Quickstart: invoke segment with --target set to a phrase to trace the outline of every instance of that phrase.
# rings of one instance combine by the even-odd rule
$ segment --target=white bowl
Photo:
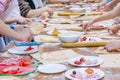
[[[85,12],[85,8],[70,8],[70,11],[77,12]]]
[[[76,33],[67,33],[65,34],[59,34],[58,37],[61,41],[62,42],[77,42],[79,39],[81,35]]]

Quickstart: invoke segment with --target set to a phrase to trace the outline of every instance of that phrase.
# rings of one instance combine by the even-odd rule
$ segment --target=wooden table
[[[93,68],[97,68],[103,70],[105,73],[105,77],[102,79],[100,80],[120,80],[120,68],[102,68],[99,66]],[[56,74],[44,74],[37,72],[35,73],[33,73],[33,75],[36,74],[38,75],[36,76],[31,80],[67,80],[69,79],[65,78],[64,74],[65,72],[60,73]],[[85,49],[79,48],[70,48],[79,54],[86,55],[94,55],[93,53],[93,51],[97,48],[83,48]],[[5,52],[10,48],[14,46],[12,42],[10,42],[8,46],[6,48],[5,47],[1,53],[1,54],[5,54],[3,53]],[[78,68],[79,67],[74,67],[70,65],[66,62],[67,63],[61,63],[66,66],[67,66],[67,70],[74,68]],[[21,79],[29,76],[27,75],[25,76],[20,76]],[[97,55],[95,55],[95,56],[99,56]]]
[[[93,68],[97,68],[103,70],[105,73],[105,77],[102,79],[100,80],[120,80],[120,67],[116,68],[102,68],[99,66]],[[64,72],[56,74],[44,74],[37,72],[35,74],[38,74],[31,80],[69,80],[66,78],[65,77],[64,73],[66,72]],[[78,53],[79,54],[85,55],[89,55],[100,56],[98,55],[93,54],[93,51],[97,48],[83,48],[85,49],[77,48],[69,48],[71,49]],[[6,48],[5,48],[1,51],[1,55],[5,53],[3,52],[5,52],[10,48],[14,46],[12,42],[10,42]],[[66,62],[67,63],[61,63],[66,66],[67,66],[67,70],[74,68],[78,68],[79,67],[74,67],[70,65]],[[20,76],[21,79],[29,76],[27,75],[25,76]],[[28,55],[27,55],[25,56],[30,56]],[[33,74],[34,76],[34,72]]]

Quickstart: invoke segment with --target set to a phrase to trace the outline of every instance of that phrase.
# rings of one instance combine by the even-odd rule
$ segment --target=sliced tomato
[[[78,60],[74,61],[74,65],[75,64],[79,65],[82,64],[82,62]]]
[[[89,68],[85,70],[86,73],[91,74],[94,72],[91,68]]]
[[[86,35],[85,37],[84,35],[81,39],[80,37],[80,41],[86,41],[87,39]]]
[[[95,29],[104,29],[104,26],[100,25],[93,25],[92,28]]]
[[[44,28],[48,27],[47,26],[46,22],[45,24],[44,22]]]
[[[30,61],[29,60],[25,58],[21,58],[19,61],[19,66],[29,66],[30,65]]]
[[[17,74],[18,73],[17,70],[9,70],[7,74]]]
[[[75,74],[71,74],[70,76],[74,78],[75,78]]]
[[[34,49],[34,48],[30,46],[28,47],[23,51],[29,51]]]

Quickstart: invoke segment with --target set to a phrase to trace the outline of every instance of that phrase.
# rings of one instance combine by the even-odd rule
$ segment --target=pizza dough
[[[57,18],[55,19],[51,19],[49,22],[49,23],[54,24],[71,24],[71,20],[70,19],[62,18]]]
[[[49,52],[41,53],[31,54],[32,57],[44,63],[44,64],[49,63],[60,63],[68,61],[71,57],[72,58],[80,56],[80,55],[73,51],[74,50],[68,49],[66,50],[61,50]]]
[[[105,47],[99,47],[93,52],[96,54],[119,54],[120,53],[120,49],[114,52],[109,52],[105,49],[103,48]]]
[[[120,66],[120,54],[103,54],[105,55],[100,55],[98,56],[104,60],[104,62],[101,66],[101,67],[108,68],[119,68]]]
[[[11,76],[0,76],[0,80],[21,80],[19,78]]]
[[[46,35],[37,35],[39,36],[35,36],[34,40],[37,42],[42,42],[53,43],[60,42],[58,38],[54,36]]]
[[[73,24],[50,24],[49,27],[42,29],[45,31],[47,31],[55,29],[55,28],[59,30],[65,30],[78,31],[82,31],[82,27],[79,27],[79,25]]]
[[[43,24],[42,24],[38,22],[33,22],[28,25],[31,29],[33,33],[34,34],[38,34],[42,31],[43,27]]]

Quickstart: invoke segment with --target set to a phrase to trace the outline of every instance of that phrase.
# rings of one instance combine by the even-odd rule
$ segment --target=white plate
[[[79,72],[82,73],[82,74],[84,77],[85,78],[85,75],[88,74],[84,71],[88,68],[75,68],[77,69],[72,69],[65,72],[65,77],[71,80],[97,80],[103,78],[105,75],[103,71],[99,69],[90,68],[95,72],[93,73],[96,73],[100,76],[95,78],[90,79],[82,79],[73,78],[71,75],[73,71]],[[79,75],[80,75],[80,74],[79,73]]]
[[[66,66],[59,64],[43,64],[45,65],[41,65],[38,67],[38,71],[42,73],[46,73],[49,74],[52,73],[50,74],[54,73],[58,73],[62,72],[66,70]]]
[[[100,41],[102,41],[102,39],[94,37],[87,37],[86,42],[90,42],[95,41],[95,42]],[[90,38],[91,40],[92,41],[89,40]]]
[[[68,31],[64,30],[59,30],[60,33],[68,33]],[[51,35],[53,31],[54,30],[51,30],[46,33],[50,35]]]
[[[19,47],[14,47],[9,49],[8,51],[9,53],[18,54],[29,54],[34,53],[38,51],[38,46],[31,46],[35,49],[28,51],[23,51],[29,46],[21,46]]]
[[[87,42],[98,42],[103,40],[101,38],[91,37],[86,37],[88,38],[84,41]],[[81,43],[80,39],[79,40]],[[91,39],[91,40],[90,41],[90,39]]]
[[[103,59],[99,58],[100,57],[90,56],[81,56],[79,57],[73,58],[69,60],[69,64],[73,65],[74,66],[97,66],[103,63],[104,62]],[[92,61],[97,60],[97,62],[98,63],[94,64],[95,63],[88,65],[83,62],[82,64],[78,65],[79,64],[75,64],[73,63],[77,60],[80,60],[81,57],[84,57],[87,61],[88,59]]]
[[[84,12],[85,10],[85,8],[70,8],[71,11],[80,12]]]

